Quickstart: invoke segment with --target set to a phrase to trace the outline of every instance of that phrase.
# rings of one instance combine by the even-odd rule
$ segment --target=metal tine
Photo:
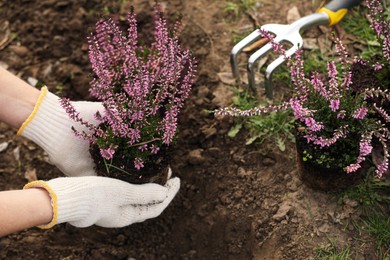
[[[286,58],[288,58],[295,54],[297,50],[301,49],[303,45],[303,40],[299,33],[297,31],[297,35],[294,36],[294,42],[286,41],[292,44],[293,46],[285,52],[285,55],[280,55],[278,58],[268,65],[265,71],[265,77],[264,75],[265,81],[265,90],[267,98],[271,99],[272,101],[273,97],[272,80],[272,75],[275,70],[284,63],[286,62]]]
[[[301,36],[301,32],[306,29],[312,26],[320,24],[324,24],[328,23],[328,15],[325,13],[316,13],[301,18],[289,25],[270,24],[260,27],[264,30],[275,34],[276,36],[272,41],[277,43],[288,42],[294,46],[285,53],[288,53],[288,57],[292,56],[295,52],[297,50],[303,46],[303,41]],[[249,85],[256,93],[255,73],[254,66],[257,61],[264,55],[272,49],[272,45],[268,43],[253,54],[249,57],[247,70],[248,72],[248,77]],[[273,62],[267,67],[266,72],[266,77],[265,81],[266,93],[267,97],[271,99],[273,98],[273,93],[271,80],[273,71],[284,62],[284,57],[280,57]]]
[[[262,37],[258,31],[257,29],[250,34],[234,46],[231,52],[230,59],[233,75],[235,77],[240,80],[240,75],[238,65],[238,61],[237,57],[245,47],[251,44]]]
[[[259,49],[249,57],[248,62],[247,69],[248,75],[248,82],[250,87],[255,91],[256,91],[256,86],[255,77],[256,71],[255,65],[259,59],[266,55],[269,51],[273,50],[272,43],[268,43]],[[260,29],[269,32],[277,36],[271,41],[278,43],[289,40],[284,38],[283,32],[287,30],[290,26],[291,25],[272,24],[268,24],[263,26]]]

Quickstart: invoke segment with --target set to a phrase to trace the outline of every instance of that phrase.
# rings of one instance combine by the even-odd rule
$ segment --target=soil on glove
[[[243,131],[235,138],[228,137],[227,133],[234,123],[232,118],[216,118],[206,111],[230,104],[233,95],[231,87],[221,76],[230,73],[229,56],[233,43],[233,35],[249,33],[257,25],[267,23],[286,23],[286,12],[296,6],[303,17],[315,10],[319,1],[260,1],[248,12],[238,15],[224,11],[226,1],[219,0],[213,1],[200,0],[184,1],[161,1],[167,16],[173,19],[182,13],[185,24],[181,42],[193,51],[199,62],[198,76],[190,97],[182,111],[179,122],[179,138],[172,155],[171,167],[174,175],[181,178],[181,188],[175,199],[159,217],[123,228],[110,229],[94,226],[86,228],[76,228],[67,224],[58,225],[48,230],[33,228],[0,238],[0,258],[5,259],[309,259],[315,256],[317,248],[328,245],[331,240],[340,248],[348,247],[356,259],[378,259],[375,241],[361,230],[357,231],[351,223],[361,215],[355,203],[345,201],[339,204],[330,194],[309,189],[298,179],[295,144],[286,142],[286,151],[282,152],[272,143],[265,142],[261,145],[245,145],[247,135]],[[76,100],[89,100],[88,87],[91,76],[86,37],[99,17],[114,14],[122,21],[133,3],[142,29],[140,39],[148,40],[153,26],[151,17],[153,1],[44,0],[40,1],[13,0],[0,2],[0,64],[29,82],[47,85],[52,92]],[[7,147],[0,152],[0,190],[20,189],[27,181],[38,179],[46,180],[62,176],[61,172],[49,163],[47,156],[38,146],[24,138],[15,136],[15,131],[0,122],[0,143],[8,143]],[[307,37],[315,38],[329,34],[330,30],[316,28],[306,33]],[[289,92],[282,86],[275,85],[275,93]],[[246,62],[241,59],[243,69]]]

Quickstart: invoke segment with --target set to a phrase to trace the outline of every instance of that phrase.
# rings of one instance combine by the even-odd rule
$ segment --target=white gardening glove
[[[79,130],[87,130],[85,127],[69,118],[64,109],[59,102],[60,98],[49,92],[46,87],[43,87],[39,98],[35,106],[34,110],[18,131],[18,135],[22,135],[34,142],[46,151],[49,157],[50,162],[57,166],[66,176],[83,176],[96,175],[94,168],[94,164],[89,152],[89,142],[80,138],[75,136],[74,132],[71,129],[72,126]],[[100,124],[94,117],[95,111],[103,112],[104,108],[100,102],[92,102],[81,101],[72,103],[83,119],[94,125]]]
[[[38,187],[46,189],[50,195],[53,209],[53,220],[48,224],[39,228],[49,228],[57,224],[67,222],[76,227],[87,227],[95,224],[104,227],[123,227],[135,223],[159,216],[172,200],[177,193],[180,187],[180,179],[176,177],[168,180],[165,186],[150,183],[139,185],[130,184],[121,180],[104,177],[88,176],[83,177],[65,177],[53,179],[46,182],[42,181],[36,181],[26,184],[25,189]]]

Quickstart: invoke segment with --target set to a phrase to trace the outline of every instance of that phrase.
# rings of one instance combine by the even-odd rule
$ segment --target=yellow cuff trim
[[[318,12],[325,12],[329,17],[329,26],[332,26],[340,22],[341,19],[345,16],[348,11],[347,9],[339,9],[339,10],[335,12],[323,7],[324,8],[319,9]]]
[[[50,223],[43,225],[38,226],[39,228],[46,229],[52,228],[57,222],[58,216],[58,209],[57,200],[58,202],[57,196],[50,186],[45,182],[43,181],[34,181],[27,184],[23,187],[23,189],[36,188],[42,188],[46,189],[49,194],[51,198],[51,203],[53,211],[53,217]]]
[[[45,97],[48,91],[47,87],[45,86],[41,88],[41,93],[36,103],[32,112],[29,116],[23,123],[21,127],[19,129],[17,133],[18,136],[20,136],[23,132],[26,127],[34,118],[37,113],[40,106],[44,97]]]

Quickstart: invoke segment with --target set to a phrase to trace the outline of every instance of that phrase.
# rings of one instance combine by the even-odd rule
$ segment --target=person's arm
[[[137,185],[107,177],[85,176],[83,177],[67,177],[57,178],[47,181],[33,181],[24,186],[24,190],[6,191],[0,193],[0,237],[17,231],[36,226],[46,229],[53,227],[54,225],[67,222],[76,227],[87,227],[93,225],[104,227],[122,227],[159,216],[170,203],[177,193],[180,187],[180,178],[170,178],[164,186],[152,183]]]
[[[180,178],[170,178],[164,186],[152,183],[137,185],[106,177],[85,176],[83,177],[66,177],[58,178],[47,181],[36,181],[28,183],[22,190],[0,192],[0,237],[17,231],[36,226],[45,229],[53,227],[54,225],[67,222],[76,227],[87,227],[93,225],[104,227],[122,227],[159,216],[170,203],[177,193],[180,187]]]
[[[18,129],[31,113],[32,112],[40,94],[40,91],[31,86],[27,83],[6,70],[0,67],[0,120],[13,127]]]
[[[72,129],[73,128],[80,130],[86,130],[81,124],[70,119],[65,110],[60,104],[60,98],[52,93],[51,94],[45,86],[40,90],[36,89],[6,70],[0,67],[0,120],[17,129],[17,134],[25,137],[34,142],[47,152],[51,163],[55,165],[67,176],[79,176],[96,175],[92,159],[89,154],[89,142],[76,137]],[[102,114],[104,113],[102,104],[98,102],[77,101],[79,102],[72,102],[75,107],[80,113],[84,120],[92,124],[99,124],[99,122],[94,116],[98,110]]]
[[[52,211],[51,200],[48,193],[45,189],[37,188],[32,189],[5,191],[0,192],[0,237],[18,231],[28,228],[49,223],[52,219]]]

